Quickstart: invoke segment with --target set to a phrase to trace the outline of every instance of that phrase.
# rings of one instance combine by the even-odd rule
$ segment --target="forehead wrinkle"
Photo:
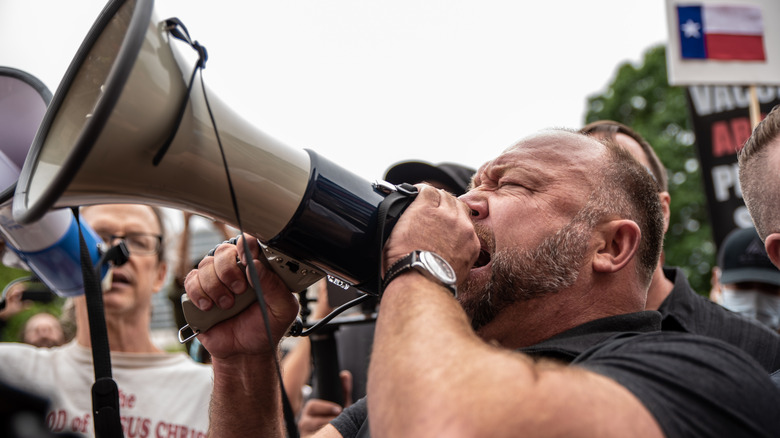
[[[601,142],[585,135],[565,130],[546,130],[521,140],[504,150],[498,157],[483,164],[474,176],[473,187],[484,184],[488,181],[496,182],[511,169],[515,169],[526,178],[530,178],[540,186],[548,186],[561,180],[574,180],[573,186],[579,190],[585,186],[591,193],[595,188],[595,176],[606,155],[606,148]]]
[[[594,182],[593,177],[599,167],[599,161],[603,160],[606,150],[600,143],[584,137],[577,136],[573,137],[568,133],[562,133],[562,138],[550,138],[555,136],[541,136],[533,138],[529,141],[519,143],[508,149],[500,158],[507,162],[506,166],[521,169],[526,176],[537,179],[541,185],[557,184],[562,181],[570,182],[577,187],[587,186],[589,192],[594,189]]]
[[[98,205],[86,207],[82,209],[82,214],[93,228],[115,231],[120,231],[116,228],[121,228],[121,232],[143,232],[157,234],[161,232],[160,226],[151,207],[147,206],[129,204],[116,206],[112,205]]]

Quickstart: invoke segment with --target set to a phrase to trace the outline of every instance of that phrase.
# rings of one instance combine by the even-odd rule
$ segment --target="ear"
[[[721,275],[721,269],[717,266],[713,266],[711,274],[711,289],[709,297],[712,302],[720,303],[721,293],[720,279]]]
[[[780,233],[773,233],[766,237],[765,243],[765,247],[768,255],[773,264],[780,269]]]
[[[667,191],[663,191],[658,194],[661,205],[664,218],[664,234],[667,232],[670,224],[670,218],[671,214],[670,211],[670,205],[671,199],[670,195]]]
[[[157,270],[157,277],[154,283],[154,292],[156,293],[160,291],[165,283],[166,279],[167,271],[167,263],[163,261],[158,263]]]
[[[616,272],[624,268],[634,257],[638,250],[641,236],[641,232],[638,225],[630,220],[623,219],[610,221],[597,228],[600,237],[599,246],[596,251],[593,261],[593,268],[595,272],[608,273]]]

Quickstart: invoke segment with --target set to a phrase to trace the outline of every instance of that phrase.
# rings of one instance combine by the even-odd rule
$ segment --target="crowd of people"
[[[517,436],[520,430],[543,436],[777,436],[780,431],[780,257],[780,174],[780,110],[770,112],[739,154],[742,191],[756,227],[732,231],[720,247],[709,298],[692,288],[681,268],[664,264],[663,243],[671,215],[666,169],[649,143],[630,127],[610,120],[591,123],[578,130],[549,129],[522,139],[476,169],[452,163],[401,162],[390,167],[384,177],[389,183],[415,183],[419,193],[395,225],[383,248],[383,287],[365,325],[338,327],[336,346],[343,372],[335,376],[344,392],[339,403],[320,398],[311,343],[305,338],[283,355],[278,347],[301,310],[299,300],[266,265],[257,238],[243,234],[236,244],[218,244],[210,255],[189,253],[187,228],[178,238],[179,255],[170,298],[175,304],[183,292],[202,311],[242,293],[253,293],[247,269],[257,269],[269,317],[265,321],[257,304],[199,334],[190,352],[165,353],[153,342],[150,331],[152,296],[168,284],[165,220],[157,207],[130,204],[81,207],[81,216],[108,245],[124,241],[129,251],[128,262],[111,268],[111,283],[102,293],[112,375],[119,393],[118,417],[124,436],[284,436],[292,425],[283,422],[286,392],[303,436]],[[95,436],[92,393],[94,360],[85,296],[68,299],[76,332],[69,338],[57,316],[41,312],[28,320],[18,343],[0,343],[0,382],[48,399],[45,423],[54,432]],[[310,317],[321,320],[332,308],[327,299],[327,279],[310,287],[320,297]],[[11,310],[20,308],[20,290],[5,296]],[[227,228],[217,223],[220,239],[230,237]]]

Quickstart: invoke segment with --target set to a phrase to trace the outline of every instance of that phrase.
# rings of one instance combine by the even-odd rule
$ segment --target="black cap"
[[[436,165],[420,161],[404,161],[393,165],[385,172],[385,180],[393,184],[409,183],[414,184],[424,182],[437,182],[446,186],[454,195],[459,196],[465,193],[468,189],[472,177],[476,171],[474,169],[454,163],[441,163]]]
[[[780,270],[773,265],[767,254],[763,243],[754,228],[737,229],[729,233],[722,243],[718,256],[718,264],[722,272],[720,281],[724,284],[746,282],[758,282],[780,286]]]

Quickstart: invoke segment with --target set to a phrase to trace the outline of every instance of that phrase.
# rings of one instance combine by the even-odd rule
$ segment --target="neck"
[[[674,284],[664,275],[661,262],[659,264],[653,274],[647,295],[646,310],[657,310],[672,291]]]
[[[644,294],[629,293],[627,283],[616,282],[602,283],[597,281],[590,288],[575,287],[553,293],[531,300],[517,302],[504,308],[495,319],[478,331],[478,335],[487,342],[496,342],[506,348],[513,349],[531,346],[584,323],[605,317],[642,311],[644,303]],[[620,291],[610,286],[610,284],[622,284]]]
[[[163,351],[154,345],[151,339],[151,334],[149,326],[150,320],[150,315],[143,316],[137,315],[119,315],[108,312],[104,315],[110,351],[115,352],[148,353],[155,353]],[[80,345],[91,349],[91,341],[88,316],[85,301],[81,298],[76,304],[76,341]]]

